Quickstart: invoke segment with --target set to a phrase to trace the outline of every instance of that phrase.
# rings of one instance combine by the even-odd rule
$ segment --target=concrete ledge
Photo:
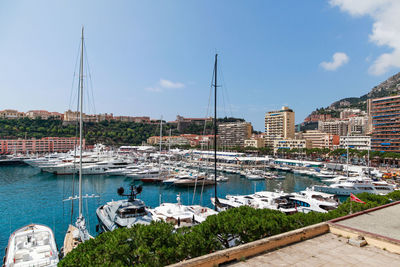
[[[253,256],[267,251],[272,250],[321,235],[329,232],[329,227],[328,223],[324,222],[322,223],[316,224],[273,236],[248,243],[231,248],[219,251],[192,259],[179,262],[170,266],[176,267],[181,266],[187,267],[192,266],[200,266],[204,267],[209,266],[217,266],[220,264]]]
[[[346,226],[335,224],[329,224],[329,228],[331,233],[348,238],[356,239],[359,236],[363,236],[367,244],[395,253],[400,254],[400,241],[398,240],[386,237],[376,234],[367,232],[357,229]]]
[[[341,221],[354,217],[364,214],[368,213],[385,208],[399,204],[400,204],[400,201],[396,201],[391,203],[379,206],[369,209],[365,210],[355,213],[340,217],[333,219],[327,222],[331,223],[336,223],[340,221]]]
[[[351,238],[355,239],[359,236],[363,236],[368,244],[394,253],[400,254],[400,240],[392,238],[388,236],[384,236],[379,234],[370,232],[360,229],[341,224],[339,223],[341,222],[354,217],[366,214],[396,205],[400,204],[400,201],[397,201],[384,205],[373,208],[345,216],[334,219],[328,222],[331,233],[342,236],[347,238]]]

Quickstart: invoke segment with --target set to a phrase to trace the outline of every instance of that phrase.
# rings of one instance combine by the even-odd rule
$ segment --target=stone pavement
[[[396,254],[374,247],[367,245],[361,248],[349,245],[345,237],[339,237],[331,233],[326,234],[273,251],[264,253],[246,260],[225,265],[226,266],[233,266],[237,267],[242,266],[305,266],[364,266],[382,266],[386,267],[395,266],[400,266],[400,255]]]
[[[387,207],[383,208],[351,218],[336,222],[336,224],[345,226],[375,234],[395,239],[400,240],[400,220],[399,216],[400,212],[400,204]]]

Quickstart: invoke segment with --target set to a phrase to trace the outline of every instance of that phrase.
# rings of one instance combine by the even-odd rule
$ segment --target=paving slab
[[[346,238],[337,236],[331,233],[326,234],[310,239],[273,251],[264,253],[240,262],[231,263],[225,266],[302,266],[383,266],[387,267],[396,266],[400,266],[400,255],[396,254],[371,246],[367,245],[363,247],[357,247],[349,245]]]
[[[385,237],[393,239],[400,240],[400,204],[390,206],[357,216],[340,221],[336,222],[335,224],[360,230]]]

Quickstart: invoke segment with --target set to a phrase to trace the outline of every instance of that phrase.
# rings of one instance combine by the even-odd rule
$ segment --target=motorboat
[[[174,182],[173,185],[180,187],[192,187],[197,185],[200,186],[206,186],[215,185],[215,180],[213,179],[207,179],[203,177],[194,177],[190,178],[180,179]]]
[[[250,195],[227,195],[225,199],[219,197],[217,203],[215,198],[211,198],[211,201],[214,206],[216,206],[218,211],[221,211],[242,206],[249,206],[254,208],[263,209],[269,209],[278,210],[287,214],[292,214],[297,212],[296,206],[293,200],[291,199],[292,195],[281,192],[260,191]]]
[[[152,178],[159,177],[162,173],[162,171],[158,168],[151,168],[153,169],[149,169],[140,171],[127,174],[126,176],[131,177],[135,180],[139,180],[142,178]]]
[[[330,186],[324,185],[314,185],[313,190],[331,194],[348,196],[352,193],[353,194],[357,194],[367,192],[367,193],[385,195],[395,190],[395,186],[384,181],[377,182],[373,181],[369,178],[357,177],[349,177],[346,181],[329,185]]]
[[[197,224],[201,223],[206,220],[208,216],[217,214],[217,212],[207,207],[203,207],[199,205],[194,205],[188,206],[181,204],[180,193],[177,197],[177,203],[163,203],[159,206],[155,208],[150,210],[153,216],[154,220],[161,220],[173,224],[175,228],[184,227],[190,227]]]
[[[311,190],[311,189],[307,188],[306,190],[301,191],[297,193],[292,193],[291,199],[295,202],[296,208],[299,212],[307,213],[312,211],[315,212],[327,213],[329,211],[337,208],[339,203],[338,198],[334,195]]]
[[[3,266],[8,267],[37,266],[57,266],[59,259],[56,242],[52,231],[48,226],[37,224],[30,224],[18,229],[11,234],[3,261]]]
[[[131,190],[130,194],[124,194],[124,190],[122,187],[118,189],[118,194],[121,196],[127,196],[128,199],[107,202],[106,204],[101,206],[96,210],[96,214],[99,222],[99,226],[97,230],[106,232],[108,231],[112,231],[118,228],[128,227],[129,228],[136,224],[150,224],[153,219],[152,215],[145,205],[145,203],[141,200],[135,197],[142,192],[142,187],[131,186]]]

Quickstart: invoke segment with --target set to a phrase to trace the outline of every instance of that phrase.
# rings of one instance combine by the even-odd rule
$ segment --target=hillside
[[[372,98],[376,98],[400,94],[400,73],[397,73],[378,85],[372,88],[370,92],[360,97],[350,97],[342,99],[333,103],[329,106],[325,108],[321,108],[314,111],[309,115],[324,114],[330,114],[334,117],[338,117],[340,110],[347,108],[355,108],[360,109],[366,111],[366,103],[367,99]]]
[[[116,146],[123,145],[138,145],[147,140],[150,136],[159,135],[159,124],[145,124],[132,122],[110,121],[104,121],[97,123],[90,122],[84,124],[84,135],[87,144],[92,145],[96,143],[102,143],[106,145],[112,145]],[[60,120],[50,119],[46,120],[40,119],[21,118],[19,119],[0,119],[0,139],[34,138],[39,139],[45,137],[72,137],[77,136],[77,127],[73,124],[65,124]],[[188,134],[203,134],[204,130],[204,125],[193,123],[188,123],[184,130],[178,131],[175,124],[163,123],[163,135],[169,135],[169,129],[172,129],[171,135]],[[244,121],[244,119],[238,118],[228,118],[218,118],[218,122],[223,122]],[[205,134],[212,134],[212,122],[208,122],[205,130]]]

